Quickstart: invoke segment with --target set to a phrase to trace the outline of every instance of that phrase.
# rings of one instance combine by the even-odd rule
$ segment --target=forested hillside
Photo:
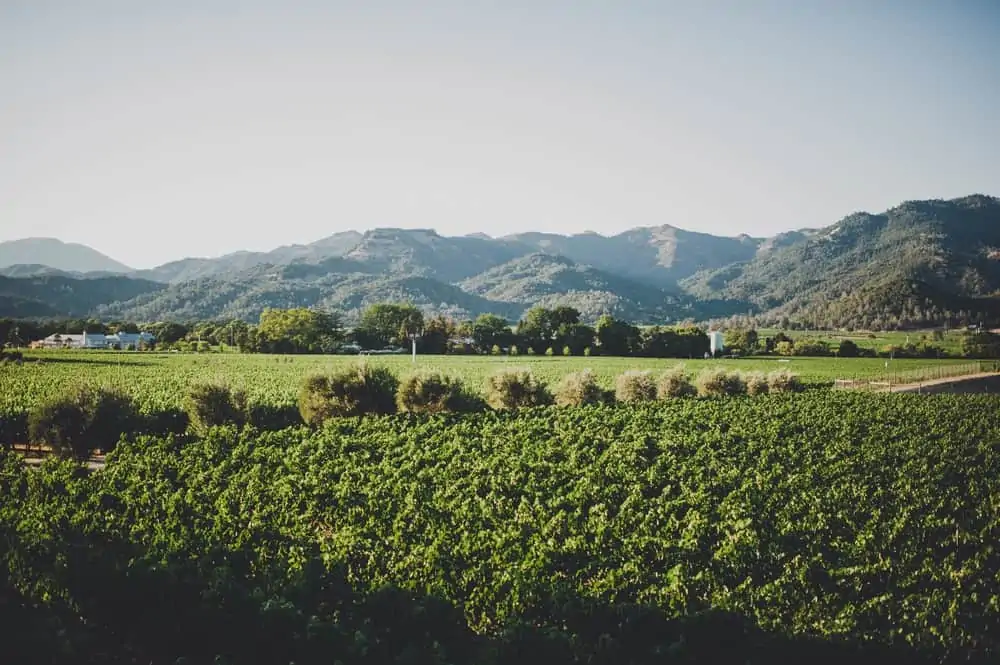
[[[723,238],[664,226],[633,229],[611,237],[591,233],[569,236],[535,233],[498,238],[478,234],[458,237],[442,236],[432,230],[389,228],[339,233],[307,245],[290,245],[265,253],[240,252],[215,259],[187,259],[116,278],[120,284],[112,289],[109,281],[76,285],[95,273],[71,273],[63,266],[9,265],[4,272],[15,277],[0,294],[0,316],[90,315],[137,320],[242,318],[253,322],[264,308],[317,307],[342,310],[350,320],[367,304],[401,299],[419,305],[426,313],[468,318],[487,312],[515,319],[533,305],[576,307],[590,323],[605,313],[640,323],[664,324],[752,313],[765,322],[795,321],[813,327],[894,328],[1000,322],[1000,201],[990,196],[974,195],[952,200],[908,201],[880,214],[856,212],[831,225],[783,233],[770,238]]]

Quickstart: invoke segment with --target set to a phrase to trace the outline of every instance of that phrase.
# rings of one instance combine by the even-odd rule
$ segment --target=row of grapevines
[[[1000,648],[1000,559],[994,545],[1000,532],[1000,402],[997,398],[813,393],[748,400],[695,401],[628,408],[599,407],[453,416],[342,420],[322,430],[294,429],[268,433],[216,430],[204,439],[143,439],[115,450],[106,469],[88,476],[56,462],[31,474],[7,459],[0,482],[0,524],[10,544],[4,572],[19,598],[44,601],[46,627],[58,627],[68,650],[123,643],[143,657],[223,658],[224,662],[532,662],[661,662],[669,656],[690,662],[783,662],[859,660],[859,649],[878,645],[898,652],[863,651],[878,662],[995,659]]]

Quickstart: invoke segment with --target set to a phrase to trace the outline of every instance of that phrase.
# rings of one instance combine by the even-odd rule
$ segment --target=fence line
[[[920,384],[940,380],[974,375],[982,373],[1000,371],[1000,366],[997,362],[981,361],[954,365],[948,365],[919,368],[911,370],[887,372],[878,377],[856,378],[839,378],[834,381],[834,389],[846,389],[876,391],[890,390],[895,386]]]

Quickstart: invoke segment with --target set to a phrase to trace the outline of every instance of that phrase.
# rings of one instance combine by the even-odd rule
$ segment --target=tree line
[[[411,303],[379,303],[365,308],[355,326],[348,328],[342,313],[308,308],[265,309],[256,324],[235,320],[190,323],[170,322],[144,323],[82,319],[47,321],[0,319],[0,342],[10,347],[22,347],[53,334],[148,332],[155,336],[154,350],[206,351],[220,347],[251,353],[315,354],[408,348],[414,339],[420,354],[588,355],[593,354],[656,357],[701,357],[709,350],[708,340],[703,329],[691,325],[671,327],[657,326],[643,328],[613,317],[603,316],[592,326],[583,322],[580,311],[568,306],[532,308],[517,322],[490,313],[472,319],[460,320],[441,315],[429,317]]]
[[[605,314],[592,326],[583,322],[579,310],[567,306],[531,308],[515,323],[494,314],[483,314],[474,319],[460,320],[441,315],[429,317],[413,304],[381,303],[366,307],[355,326],[348,328],[342,313],[308,308],[264,309],[257,324],[236,320],[191,323],[159,322],[145,324],[87,319],[42,322],[0,318],[0,342],[9,347],[21,347],[52,334],[148,332],[155,336],[154,350],[206,351],[221,347],[248,353],[317,354],[408,348],[413,338],[421,354],[589,355],[700,358],[710,351],[705,329],[694,325],[642,327]],[[725,352],[746,355],[763,353],[768,355],[861,357],[870,356],[935,358],[948,355],[938,343],[944,339],[940,332],[911,344],[868,350],[847,339],[836,344],[814,339],[794,339],[783,331],[771,337],[760,338],[750,318],[729,321],[725,334]],[[967,333],[963,339],[962,356],[977,358],[1000,358],[1000,336],[980,331]]]

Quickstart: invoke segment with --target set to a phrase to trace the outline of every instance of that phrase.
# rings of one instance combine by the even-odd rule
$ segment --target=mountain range
[[[346,231],[306,245],[289,245],[267,252],[239,252],[213,259],[183,259],[148,270],[133,270],[87,247],[43,238],[0,243],[0,316],[91,316],[141,321],[239,318],[255,321],[264,307],[318,306],[343,310],[350,320],[371,302],[408,300],[428,311],[464,318],[491,311],[514,320],[532,305],[573,305],[590,321],[605,313],[642,323],[669,323],[687,319],[702,320],[752,312],[768,320],[797,319],[815,325],[845,327],[891,327],[996,318],[1000,310],[1000,199],[979,194],[951,200],[908,201],[881,213],[853,213],[832,224],[764,237],[722,237],[666,226],[633,228],[616,235],[527,233],[495,238],[480,234],[448,238],[428,229],[377,228],[366,232]]]

